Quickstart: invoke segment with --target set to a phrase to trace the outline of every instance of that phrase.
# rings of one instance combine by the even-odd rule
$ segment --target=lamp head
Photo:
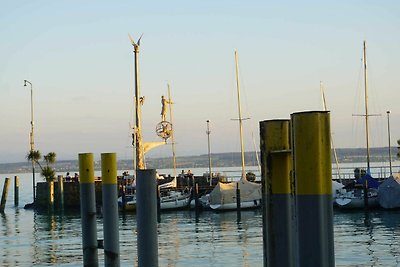
[[[26,85],[27,81],[28,80],[24,80],[24,86],[28,86]]]

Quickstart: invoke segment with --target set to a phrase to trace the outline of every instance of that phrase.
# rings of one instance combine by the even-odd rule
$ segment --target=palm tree
[[[45,166],[42,166],[39,161],[41,158],[41,154],[39,150],[32,150],[31,152],[30,150],[26,156],[27,161],[33,161],[37,163],[41,169],[41,174],[45,179],[47,181],[54,181],[55,177],[55,170],[53,167],[54,162],[55,164],[56,158],[56,153],[54,152],[50,152],[46,155],[43,156],[44,160]]]

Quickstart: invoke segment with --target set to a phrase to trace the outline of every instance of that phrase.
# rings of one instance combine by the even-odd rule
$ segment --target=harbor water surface
[[[240,221],[235,211],[218,213],[205,211],[196,216],[194,211],[185,210],[162,213],[158,227],[159,257],[159,266],[263,266],[262,217],[261,210],[242,211]],[[18,174],[20,178],[20,207],[14,207],[13,178],[10,187],[5,213],[0,214],[0,266],[83,266],[82,250],[80,211],[65,211],[51,215],[46,212],[37,212],[33,210],[25,210],[23,206],[32,201],[32,191],[31,174]],[[334,215],[335,266],[400,266],[400,211],[373,211],[366,213],[359,211],[344,212],[335,210]],[[137,266],[136,229],[136,214],[120,214],[119,226],[120,232],[120,248],[121,266]],[[97,220],[98,240],[103,238],[101,213]],[[103,265],[104,256],[103,251],[99,250],[100,267]],[[5,177],[14,178],[7,174],[0,174],[1,186]],[[197,174],[202,174],[193,170]]]

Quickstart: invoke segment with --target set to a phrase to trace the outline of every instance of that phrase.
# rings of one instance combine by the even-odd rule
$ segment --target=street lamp
[[[209,120],[205,121],[207,122],[207,129],[206,133],[208,137],[208,153],[209,169],[209,177],[210,181],[209,179],[210,186],[212,186],[212,179],[211,162],[211,158],[210,141],[210,134],[211,132],[209,126],[210,121]]]
[[[390,116],[390,112],[389,110],[385,113],[387,113],[387,118],[388,134],[388,139],[389,153],[390,175],[392,175],[392,164],[391,159],[392,161],[391,154],[391,145],[390,138],[391,140],[390,133],[390,121],[389,114]]]
[[[24,80],[24,86],[26,87],[28,82],[29,86],[30,84],[31,96],[31,123],[30,142],[30,148],[31,154],[34,150],[34,121],[33,102],[33,87],[31,82],[27,80]],[[35,203],[36,196],[36,192],[35,187],[36,189],[35,182],[35,162],[33,158],[32,158],[31,162],[32,162],[32,178],[33,184],[33,203]]]

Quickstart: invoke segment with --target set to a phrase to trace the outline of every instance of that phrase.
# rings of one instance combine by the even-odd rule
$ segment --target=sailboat
[[[167,102],[169,106],[169,110],[171,125],[171,131],[170,131],[172,151],[173,165],[174,175],[172,181],[168,183],[162,184],[159,186],[160,190],[160,209],[163,210],[182,209],[190,206],[191,194],[190,190],[177,190],[177,183],[176,160],[175,146],[174,135],[174,128],[172,122],[172,105],[173,103],[171,99],[170,86],[168,82],[168,100]]]
[[[236,50],[235,52],[236,76],[238,103],[240,140],[241,148],[241,177],[239,181],[227,183],[219,182],[218,183],[209,195],[206,203],[212,210],[230,210],[237,209],[237,190],[240,189],[240,208],[242,209],[255,208],[261,206],[261,201],[262,197],[261,190],[261,184],[250,182],[246,179],[245,163],[244,158],[244,153],[243,130],[242,124],[243,120],[241,112],[240,95],[240,86],[238,68],[238,55]]]
[[[134,48],[135,60],[135,125],[132,136],[133,137],[134,153],[134,161],[135,177],[137,177],[137,170],[142,170],[146,168],[144,156],[146,152],[154,148],[167,143],[167,139],[173,134],[172,124],[164,120],[166,115],[162,113],[162,121],[156,126],[156,131],[159,136],[165,140],[162,142],[143,142],[141,127],[141,107],[144,101],[144,97],[140,96],[139,67],[138,56],[139,52],[141,36],[136,43],[129,34],[128,36]],[[171,182],[159,185],[161,190],[162,188],[164,194],[160,196],[160,209],[173,209],[185,207],[189,205],[190,197],[190,192],[183,192],[175,190],[176,188],[176,171],[174,171],[174,177]],[[132,191],[125,195],[121,196],[118,200],[118,204],[121,210],[128,211],[132,211],[136,210],[136,196],[134,188]],[[164,106],[167,102],[170,104],[170,117],[172,122],[171,103],[169,85],[168,86],[169,101],[163,102],[163,110],[167,107]],[[175,157],[175,153],[173,150],[174,162],[174,169],[176,169]]]
[[[365,117],[366,146],[367,150],[367,171],[365,175],[355,181],[354,188],[351,188],[342,192],[336,196],[335,203],[341,208],[365,208],[367,204],[367,206],[371,208],[379,206],[378,197],[378,192],[379,182],[371,176],[370,167],[370,160],[369,137],[369,127],[368,122],[369,116],[371,116],[368,112],[368,90],[367,71],[366,48],[366,40],[363,43],[363,52],[364,74],[364,94],[365,114],[361,115]],[[367,195],[364,193],[367,192]]]

